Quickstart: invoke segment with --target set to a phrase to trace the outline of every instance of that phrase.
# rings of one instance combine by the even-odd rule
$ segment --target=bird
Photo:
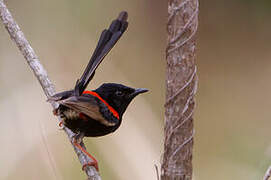
[[[81,142],[84,137],[100,137],[114,132],[120,127],[123,115],[131,101],[138,95],[147,92],[148,90],[144,88],[133,88],[117,83],[104,83],[96,89],[91,91],[85,90],[89,83],[94,78],[95,71],[105,57],[127,29],[128,25],[127,18],[128,20],[128,14],[126,11],[122,11],[119,15],[117,19],[113,20],[109,28],[102,31],[98,43],[82,76],[76,81],[75,86],[72,90],[70,90],[58,93],[48,98],[48,102],[55,102],[59,104],[57,108],[53,110],[54,115],[60,116],[63,119],[59,126],[64,126],[70,129],[75,134],[72,143],[93,160],[91,162],[83,165],[83,170],[88,166],[94,166],[98,172],[98,161],[81,146]]]

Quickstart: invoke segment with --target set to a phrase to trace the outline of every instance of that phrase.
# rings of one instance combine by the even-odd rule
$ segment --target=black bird
[[[63,120],[62,124],[72,130],[76,135],[73,142],[75,146],[79,148],[90,157],[93,161],[92,163],[84,165],[83,168],[87,165],[93,165],[98,171],[98,165],[96,159],[89,154],[80,144],[81,139],[85,136],[90,137],[94,137],[103,136],[113,132],[119,127],[122,121],[122,117],[129,104],[137,95],[148,91],[147,89],[139,88],[133,88],[114,83],[105,83],[95,90],[91,91],[85,91],[88,84],[93,77],[96,69],[103,59],[116,43],[127,28],[128,24],[127,20],[128,16],[127,12],[121,12],[118,18],[112,22],[109,28],[104,30],[101,35],[99,41],[93,54],[81,78],[77,81],[74,89],[55,94],[47,100],[56,102],[60,104],[58,108],[54,110],[54,114],[61,116]]]

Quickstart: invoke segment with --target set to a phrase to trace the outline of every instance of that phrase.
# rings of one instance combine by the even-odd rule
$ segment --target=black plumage
[[[71,90],[58,93],[47,100],[56,102],[60,104],[58,108],[53,112],[57,115],[60,115],[63,120],[63,125],[69,128],[76,134],[74,144],[88,155],[94,161],[91,165],[95,166],[98,171],[97,161],[80,146],[80,143],[77,143],[79,137],[81,138],[85,136],[90,137],[104,136],[105,135],[114,132],[120,125],[122,121],[122,117],[130,102],[139,94],[147,92],[147,89],[128,87],[120,84],[112,83],[105,83],[95,90],[91,91],[85,91],[86,87],[93,77],[96,69],[108,53],[126,30],[128,26],[127,20],[128,16],[127,12],[121,12],[118,18],[112,22],[109,28],[104,30],[101,35],[95,50],[85,70],[80,79],[77,80],[75,87]]]

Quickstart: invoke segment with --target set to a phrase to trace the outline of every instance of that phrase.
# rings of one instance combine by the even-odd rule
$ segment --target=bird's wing
[[[98,121],[102,124],[106,125],[107,126],[113,126],[117,124],[118,122],[119,121],[114,121],[108,120],[105,118],[103,116],[100,111],[99,106],[96,100],[94,98],[96,97],[86,96],[72,96],[68,98],[57,102],[72,109],[78,112],[78,113],[82,113],[86,115],[92,119]]]
[[[69,97],[73,95],[74,94],[74,90],[69,90],[71,91],[66,91],[54,94],[54,95],[49,97],[47,100],[47,101],[52,102],[52,101],[57,102],[64,99]]]

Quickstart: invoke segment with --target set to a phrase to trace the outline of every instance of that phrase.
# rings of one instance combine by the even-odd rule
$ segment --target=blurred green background
[[[72,88],[86,65],[96,44],[101,31],[108,26],[121,10],[127,10],[129,14],[129,27],[127,31],[97,71],[93,82],[88,86],[92,90],[104,82],[116,82],[131,86],[149,88],[150,92],[136,98],[126,112],[122,126],[113,134],[99,138],[87,138],[86,143],[89,151],[99,160],[100,170],[103,179],[117,180],[138,179],[156,180],[154,165],[160,163],[163,144],[163,126],[165,91],[165,59],[167,8],[167,1],[119,0],[110,1],[92,0],[60,0],[54,1],[28,0],[22,1],[8,0],[7,5],[41,60],[58,91]],[[271,141],[270,126],[271,86],[269,80],[271,73],[271,53],[269,44],[271,39],[271,4],[269,0],[201,0],[200,7],[197,59],[199,76],[199,87],[197,95],[197,107],[195,117],[195,125],[196,131],[194,151],[194,179],[206,180],[215,179],[225,180],[234,179],[256,180],[262,178],[267,167],[271,162]],[[56,119],[53,115],[40,86],[2,25],[0,25],[0,112],[1,116],[0,125],[0,179],[8,180],[19,179],[85,179],[85,175],[64,133],[58,130]],[[46,147],[47,145],[55,164],[50,163]],[[42,140],[42,136],[46,136],[46,143]]]

